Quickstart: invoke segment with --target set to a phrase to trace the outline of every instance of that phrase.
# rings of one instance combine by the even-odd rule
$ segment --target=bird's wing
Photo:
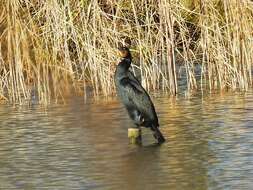
[[[120,82],[121,84],[124,88],[125,94],[128,98],[136,107],[140,112],[152,119],[156,119],[157,118],[153,104],[149,96],[145,90],[140,84],[135,81],[130,79],[127,77],[123,78],[122,78]]]
[[[135,81],[134,81],[127,77],[123,78],[122,78],[120,82],[122,86],[126,89],[130,96],[134,96],[132,97],[139,95],[139,96],[144,93],[144,89]]]
[[[129,79],[132,80],[141,86],[141,84],[137,78],[135,77],[133,73],[129,71],[128,74]]]

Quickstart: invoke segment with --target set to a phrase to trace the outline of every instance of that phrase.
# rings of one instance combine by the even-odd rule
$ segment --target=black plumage
[[[114,78],[115,82],[116,88],[117,93],[120,99],[126,108],[130,117],[134,123],[138,127],[143,126],[151,129],[155,138],[157,139],[158,143],[163,143],[165,140],[162,134],[158,128],[159,126],[158,118],[153,104],[150,97],[141,84],[129,69],[131,65],[132,59],[131,53],[127,47],[121,47],[120,51],[122,59],[117,65]]]

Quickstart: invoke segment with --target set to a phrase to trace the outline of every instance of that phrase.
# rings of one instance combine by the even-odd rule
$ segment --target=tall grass
[[[134,70],[140,72],[144,87],[151,90],[160,89],[168,91],[172,94],[177,94],[180,90],[178,86],[182,72],[186,79],[188,91],[195,89],[233,89],[248,90],[252,84],[253,38],[253,3],[249,0],[214,0],[210,1],[204,0],[149,0],[145,1],[125,0],[79,0],[75,1],[67,0],[11,0],[0,3],[0,100],[22,103],[35,97],[42,103],[49,103],[52,99],[56,100],[75,93],[84,93],[86,86],[92,86],[95,94],[111,95],[114,91],[113,75],[115,64],[117,60],[117,45],[126,38],[131,39],[135,65]],[[196,65],[200,65],[200,71],[196,71]],[[197,82],[200,73],[200,83]]]

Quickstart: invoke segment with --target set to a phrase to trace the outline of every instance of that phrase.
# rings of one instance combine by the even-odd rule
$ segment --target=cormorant
[[[143,126],[149,128],[153,131],[153,135],[157,140],[159,144],[163,143],[165,140],[162,134],[159,129],[159,124],[157,115],[153,104],[150,97],[141,84],[129,69],[132,61],[132,57],[130,52],[127,47],[120,47],[119,49],[121,57],[121,61],[117,65],[114,77],[116,88],[117,93],[121,101],[127,109],[129,116],[137,127]]]

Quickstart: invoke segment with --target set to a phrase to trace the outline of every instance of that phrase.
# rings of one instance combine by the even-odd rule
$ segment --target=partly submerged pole
[[[139,128],[128,128],[128,137],[131,144],[140,144],[142,139],[141,136],[141,129]]]

